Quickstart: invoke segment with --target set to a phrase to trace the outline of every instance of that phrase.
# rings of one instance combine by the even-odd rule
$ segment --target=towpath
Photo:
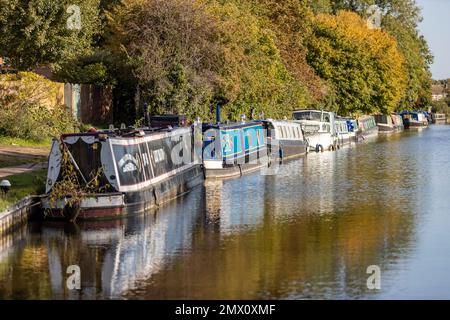
[[[26,173],[44,168],[47,166],[47,158],[50,147],[29,147],[9,145],[0,145],[0,178],[2,178],[11,175]]]

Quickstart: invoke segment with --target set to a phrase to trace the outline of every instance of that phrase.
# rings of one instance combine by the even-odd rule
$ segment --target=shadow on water
[[[46,222],[34,224],[5,237],[0,243],[0,298],[122,299],[231,299],[380,298],[387,296],[401,297],[401,292],[394,292],[397,281],[416,254],[421,235],[420,228],[434,213],[430,194],[436,191],[432,162],[437,161],[448,169],[449,164],[430,154],[435,148],[432,141],[440,141],[442,134],[450,139],[450,130],[438,128],[424,132],[409,132],[380,137],[374,141],[351,146],[338,151],[316,154],[284,164],[276,175],[251,174],[240,179],[221,181],[209,180],[201,187],[155,212],[123,220],[73,225]],[[368,275],[365,270],[371,265],[379,265],[382,273],[382,290],[370,291],[366,285]],[[68,290],[66,286],[66,267],[76,264],[81,268],[81,290]],[[448,157],[450,152],[448,148],[439,152]]]

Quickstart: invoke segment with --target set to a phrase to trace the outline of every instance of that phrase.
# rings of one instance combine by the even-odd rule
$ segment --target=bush
[[[16,75],[4,75],[0,77],[0,134],[6,136],[41,141],[58,135],[64,132],[71,132],[75,131],[78,125],[71,113],[66,106],[61,104],[57,97],[59,90],[57,84],[40,76],[33,73],[23,72]]]

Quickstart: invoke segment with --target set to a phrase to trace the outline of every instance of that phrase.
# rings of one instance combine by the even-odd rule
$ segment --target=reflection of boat
[[[356,134],[356,138],[358,141],[363,140],[369,137],[375,136],[377,135],[379,131],[374,116],[366,115],[364,115],[357,118],[358,128],[358,130]]]
[[[204,141],[203,148],[203,162],[206,177],[218,177],[223,178],[237,176],[252,171],[256,170],[266,165],[268,160],[267,156],[266,137],[263,123],[259,121],[247,122],[227,124],[203,124],[203,137]]]
[[[397,114],[384,115],[378,114],[379,115],[374,115],[380,133],[388,133],[402,131],[404,128],[403,121],[401,116]]]
[[[42,200],[43,207],[49,216],[55,218],[69,218],[94,219],[115,217],[130,213],[139,213],[183,194],[202,182],[203,174],[194,140],[200,128],[197,124],[192,127],[166,128],[154,129],[150,128],[123,130],[96,131],[78,134],[69,134],[61,136],[60,140],[54,140],[49,158],[46,192],[49,195]],[[76,185],[77,195],[71,188],[67,193],[64,188]]]
[[[267,131],[268,143],[268,153],[270,158],[279,159],[287,159],[299,157],[305,155],[307,152],[308,144],[304,137],[301,126],[299,123],[288,121],[278,121],[269,119],[264,121],[265,127]]]
[[[329,150],[335,150],[337,145],[337,135],[335,125],[335,114],[332,112],[313,110],[300,110],[294,112],[293,116],[296,122],[300,123],[309,145],[310,150],[320,151]]]
[[[404,124],[405,129],[411,129],[416,128],[416,129],[420,128],[424,128],[428,126],[429,124],[428,120],[424,112],[418,111],[402,111],[401,114]]]
[[[171,204],[156,214],[148,214],[131,217],[123,220],[115,219],[116,223],[106,228],[101,221],[82,222],[72,230],[68,230],[67,223],[44,222],[41,233],[48,252],[48,260],[52,298],[71,298],[76,294],[75,298],[92,299],[118,298],[130,290],[136,289],[140,282],[149,279],[160,271],[175,258],[180,251],[189,249],[191,245],[195,227],[201,214],[201,189],[196,189],[200,192],[191,193],[185,198]],[[81,290],[75,293],[66,289],[66,267],[74,264],[79,265],[81,272]],[[186,207],[195,209],[186,211]]]

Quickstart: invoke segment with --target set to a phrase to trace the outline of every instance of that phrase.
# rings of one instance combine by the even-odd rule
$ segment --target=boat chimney
[[[150,119],[148,109],[148,104],[146,103],[144,103],[144,122],[145,120],[144,126],[150,127]]]
[[[216,120],[217,124],[220,124],[221,120],[221,109],[220,104],[217,104],[216,107]]]

